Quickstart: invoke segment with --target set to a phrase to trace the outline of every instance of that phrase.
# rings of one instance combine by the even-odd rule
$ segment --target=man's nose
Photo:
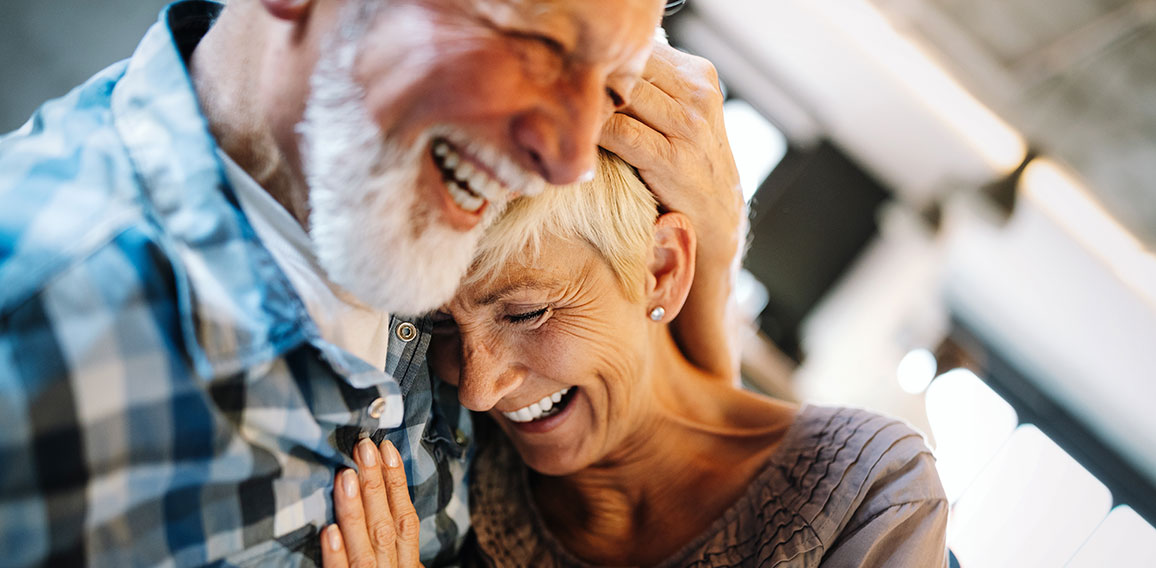
[[[468,409],[480,412],[489,411],[500,400],[523,382],[527,374],[526,369],[522,366],[512,362],[484,342],[462,339],[462,356],[458,388],[459,401]]]
[[[607,102],[604,81],[599,74],[589,70],[571,72],[552,85],[543,87],[543,95],[536,105],[515,117],[512,126],[514,141],[527,156],[538,174],[551,184],[560,185],[581,181],[593,171],[597,153],[597,141],[607,114]]]

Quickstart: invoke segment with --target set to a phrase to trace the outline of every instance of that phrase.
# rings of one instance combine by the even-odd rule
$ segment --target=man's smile
[[[467,230],[477,223],[489,203],[502,205],[519,195],[535,195],[541,192],[545,184],[541,178],[524,170],[509,158],[490,146],[470,139],[461,133],[452,132],[442,135],[435,135],[430,145],[430,157],[441,175],[441,179],[455,211],[447,211],[450,218],[456,220],[453,224],[461,230]]]
[[[432,145],[433,160],[441,172],[445,186],[452,200],[465,212],[479,214],[487,202],[486,196],[498,195],[504,191],[504,187],[471,159],[463,159],[460,152],[445,139],[435,139]]]

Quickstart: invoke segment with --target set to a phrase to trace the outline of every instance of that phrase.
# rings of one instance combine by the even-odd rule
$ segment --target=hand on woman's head
[[[662,44],[656,46],[641,79],[634,89],[631,103],[617,112],[604,126],[600,143],[632,164],[666,210],[686,213],[698,236],[695,282],[682,313],[672,329],[684,355],[698,367],[725,382],[738,381],[739,339],[737,330],[743,329],[732,293],[746,238],[747,212],[734,159],[725,130],[722,92],[716,71],[709,61]]]

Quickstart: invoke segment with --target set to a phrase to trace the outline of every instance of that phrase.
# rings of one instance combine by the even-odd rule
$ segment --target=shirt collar
[[[143,185],[144,205],[160,228],[161,237],[169,255],[179,259],[174,266],[186,348],[198,373],[207,379],[262,366],[306,340],[318,347],[336,370],[361,387],[388,381],[388,376],[323,340],[288,280],[259,240],[238,206],[216,154],[217,147],[200,108],[185,62],[223,8],[221,3],[197,0],[172,3],[162,11],[159,21],[150,28],[130,60],[124,75],[113,90],[111,107],[114,122]]]

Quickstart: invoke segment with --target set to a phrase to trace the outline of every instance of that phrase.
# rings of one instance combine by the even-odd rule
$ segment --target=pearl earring
[[[649,316],[652,321],[658,322],[662,320],[665,315],[665,311],[662,306],[658,306],[649,312]]]

